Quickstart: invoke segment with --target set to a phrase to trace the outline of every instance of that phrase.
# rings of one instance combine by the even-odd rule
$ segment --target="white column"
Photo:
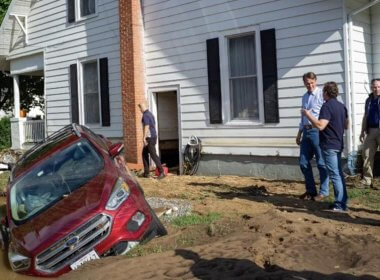
[[[14,75],[13,78],[13,84],[14,102],[14,116],[15,118],[19,118],[20,116],[20,96],[19,81],[19,77],[18,75]]]

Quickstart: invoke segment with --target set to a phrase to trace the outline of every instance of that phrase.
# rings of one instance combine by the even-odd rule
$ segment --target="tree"
[[[13,104],[13,93],[12,78],[5,72],[0,71],[0,110],[2,110],[6,112],[10,112],[12,110]]]
[[[9,5],[11,1],[12,0],[0,0],[0,23],[1,23],[7,11]]]

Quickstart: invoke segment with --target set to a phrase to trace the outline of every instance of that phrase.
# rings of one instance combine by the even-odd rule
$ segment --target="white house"
[[[0,65],[3,69],[8,70],[14,79],[15,111],[12,122],[13,148],[20,148],[25,141],[29,140],[34,141],[36,137],[41,137],[41,131],[47,135],[72,122],[82,123],[87,125],[96,131],[112,138],[123,138],[121,114],[120,65],[119,13],[118,1],[112,0],[43,0],[39,1],[29,0],[13,0],[9,8],[0,28]],[[19,99],[19,75],[35,75],[44,76],[45,86],[45,114],[41,129],[41,122],[31,121],[19,117],[20,106]],[[35,133],[38,125],[40,128],[39,133]],[[33,130],[34,138],[29,135]]]
[[[116,0],[28,0],[13,0],[8,12],[0,28],[0,67],[9,69],[14,78],[17,112],[19,106],[17,102],[18,74],[44,75],[46,100],[45,127],[47,135],[71,122],[86,124],[97,132],[112,138],[125,138],[127,161],[141,164],[141,116],[135,106],[146,97],[150,101],[151,110],[158,116],[159,148],[165,162],[175,158],[181,163],[184,148],[190,136],[195,135],[201,139],[203,147],[199,174],[237,174],[261,176],[271,178],[302,178],[298,165],[299,148],[295,142],[300,116],[301,95],[305,92],[301,76],[310,70],[317,74],[319,85],[331,80],[338,83],[342,99],[350,113],[351,124],[346,134],[346,153],[358,150],[361,121],[370,80],[380,76],[380,0]]]
[[[346,134],[346,152],[357,151],[360,144],[358,140],[365,99],[369,91],[371,78],[380,77],[380,6],[379,1],[355,0],[239,0],[235,1],[221,0],[168,0],[142,0],[144,26],[144,44],[146,64],[146,87],[154,108],[160,108],[160,96],[162,92],[172,91],[177,104],[170,109],[173,115],[178,116],[178,135],[181,150],[192,134],[202,139],[203,151],[199,172],[206,174],[249,174],[274,178],[300,178],[298,163],[299,148],[295,143],[300,117],[301,97],[305,91],[301,75],[310,71],[317,73],[319,85],[331,80],[338,83],[342,98],[350,113],[351,125]]]

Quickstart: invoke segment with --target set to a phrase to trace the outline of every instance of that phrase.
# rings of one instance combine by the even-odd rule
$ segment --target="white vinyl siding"
[[[377,4],[371,8],[371,24],[372,46],[372,51],[373,55],[372,59],[373,65],[373,78],[380,78],[380,4]]]
[[[337,81],[341,94],[344,87],[343,12],[343,0],[283,0],[279,1],[267,0],[204,0],[200,1],[188,0],[179,1],[173,0],[143,0],[145,39],[147,87],[151,88],[163,86],[180,85],[180,92],[182,131],[182,145],[186,145],[189,137],[195,135],[201,138],[204,153],[225,154],[299,156],[299,148],[295,143],[300,117],[301,97],[305,91],[301,77],[307,71],[316,71],[319,84],[332,80]],[[230,30],[255,26],[262,30],[275,28],[276,32],[280,123],[268,125],[210,125],[209,117],[206,40],[218,37],[223,33]]]
[[[39,50],[44,52],[45,63],[44,67],[45,73],[47,120],[47,130],[50,134],[65,125],[70,123],[70,99],[69,66],[87,58],[96,57],[108,57],[111,123],[110,127],[91,126],[95,131],[109,137],[122,137],[121,83],[120,78],[120,58],[119,17],[119,2],[115,0],[108,0],[96,1],[96,16],[71,24],[67,24],[67,0],[43,0],[35,1],[31,7],[28,17],[29,43],[27,47],[22,46],[14,48],[10,54],[11,58],[26,55],[29,51]]]
[[[364,107],[365,101],[371,91],[370,86],[370,82],[373,76],[372,65],[372,42],[370,9],[366,9],[353,17],[353,29],[352,34],[353,42],[352,47],[353,51],[354,85],[355,102],[356,122],[356,129],[357,133],[356,137],[357,141],[356,143],[360,143],[358,139],[361,129],[362,118],[364,111]],[[346,3],[346,9],[348,13],[353,10],[359,8],[370,1],[364,0],[348,0]]]

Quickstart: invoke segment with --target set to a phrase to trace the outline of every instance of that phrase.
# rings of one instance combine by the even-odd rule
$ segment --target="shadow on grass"
[[[223,258],[215,258],[210,260],[201,258],[197,253],[190,250],[180,249],[175,250],[175,254],[180,256],[187,260],[190,260],[194,262],[190,269],[194,277],[198,279],[255,279],[260,280],[283,279],[319,279],[330,280],[334,279],[345,280],[363,279],[370,280],[377,280],[378,278],[370,275],[356,276],[343,273],[336,273],[329,275],[311,271],[291,271],[266,262],[263,269],[255,263],[247,259]]]
[[[339,213],[328,210],[329,202],[317,202],[300,200],[297,196],[286,194],[269,193],[264,186],[257,186],[255,185],[243,187],[234,187],[223,184],[207,183],[208,186],[219,187],[214,189],[212,188],[207,190],[222,199],[232,199],[236,198],[250,200],[250,201],[270,203],[278,208],[278,209],[283,211],[308,213],[322,218],[336,220],[342,222],[357,224],[376,226],[380,226],[380,221],[372,218],[354,217],[348,213]],[[356,212],[364,212],[377,215],[380,215],[380,211],[361,208],[356,208],[352,207],[349,211]],[[196,185],[201,186],[206,184],[189,183],[192,185]]]

